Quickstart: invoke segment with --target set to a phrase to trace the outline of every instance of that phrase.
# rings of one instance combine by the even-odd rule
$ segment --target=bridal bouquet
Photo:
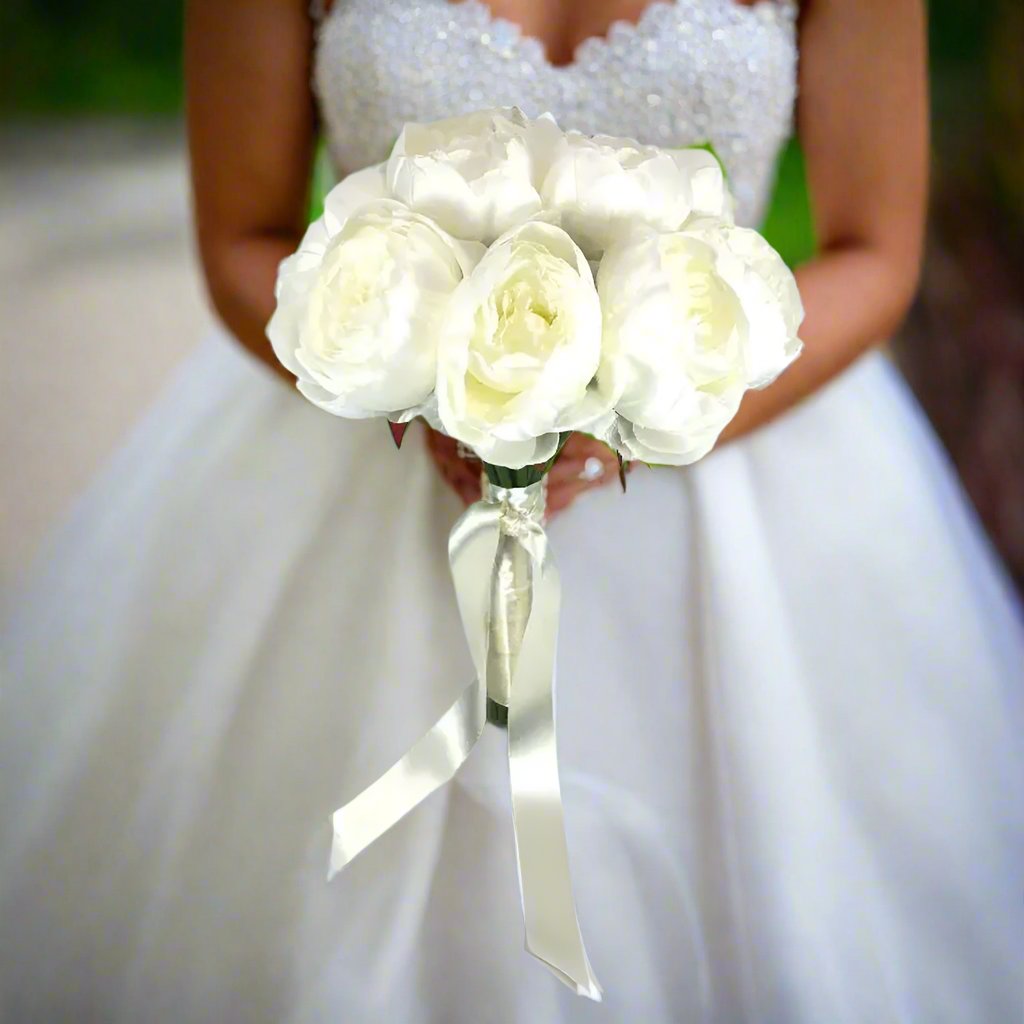
[[[387,773],[333,814],[332,875],[458,770],[490,718],[508,726],[510,776],[528,949],[578,992],[598,1000],[601,994],[581,941],[571,889],[558,783],[553,710],[554,659],[560,585],[544,532],[544,477],[572,430],[602,439],[625,461],[685,466],[707,454],[738,408],[745,390],[769,384],[798,354],[802,308],[795,281],[779,256],[756,231],[735,225],[726,179],[715,155],[704,148],[662,149],[624,139],[562,131],[549,115],[530,120],[514,108],[405,127],[387,161],[344,178],[326,197],[324,213],[308,230],[296,253],[281,263],[269,336],[278,359],[297,376],[300,393],[320,408],[343,418],[386,417],[398,444],[407,423],[418,417],[472,449],[485,465],[485,494],[454,524],[449,549],[457,600],[478,675],[446,713]]]

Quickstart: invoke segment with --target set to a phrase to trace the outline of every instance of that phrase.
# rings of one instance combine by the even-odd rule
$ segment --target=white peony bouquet
[[[726,180],[714,154],[703,148],[665,150],[624,139],[563,132],[549,115],[530,120],[514,107],[404,128],[388,161],[349,176],[328,194],[323,215],[309,228],[296,253],[281,265],[269,336],[278,359],[297,376],[299,391],[319,407],[344,418],[383,417],[401,425],[418,416],[473,449],[486,465],[516,470],[549,464],[566,432],[581,430],[606,441],[623,459],[674,465],[690,464],[707,453],[738,408],[744,390],[769,384],[800,352],[801,301],[790,269],[756,231],[734,225]]]
[[[508,729],[510,779],[527,948],[580,994],[599,1000],[601,992],[584,950],[571,891],[558,781],[554,729],[554,665],[560,585],[544,532],[544,477],[571,431],[583,431],[608,443],[622,460],[685,466],[708,454],[748,390],[769,384],[799,353],[802,306],[792,273],[758,232],[734,224],[731,199],[719,160],[706,148],[662,149],[630,140],[562,131],[550,115],[530,120],[514,107],[403,128],[388,161],[348,176],[327,195],[323,215],[310,226],[296,253],[281,263],[269,336],[278,359],[297,376],[300,393],[320,408],[343,418],[387,417],[398,444],[406,423],[418,416],[470,448],[482,459],[487,478],[482,498],[455,523],[449,547],[455,590],[477,674],[439,721],[384,775],[333,813],[332,875],[459,770],[489,719]]]

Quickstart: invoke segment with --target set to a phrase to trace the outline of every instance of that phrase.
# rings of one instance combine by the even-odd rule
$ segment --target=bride
[[[772,387],[749,396],[718,450],[691,469],[635,469],[624,497],[603,448],[577,439],[552,475],[552,535],[565,590],[560,652],[559,735],[562,787],[577,906],[605,1003],[582,1001],[524,953],[502,733],[492,725],[459,775],[326,885],[330,812],[372,781],[436,720],[471,676],[446,565],[446,532],[478,486],[476,469],[442,438],[413,430],[399,453],[379,422],[343,423],[316,410],[223,336],[206,343],[79,505],[2,635],[5,673],[0,732],[0,1017],[7,1021],[312,1022],[871,1022],[1009,1022],[1019,1015],[1024,949],[1021,677],[1024,645],[1018,607],[931,433],[900,379],[874,347],[896,328],[916,285],[925,201],[926,121],[924,33],[919,0],[763,0],[547,1],[342,0],[309,13],[303,0],[192,3],[187,32],[188,114],[199,246],[212,300],[230,334],[276,371],[265,335],[277,266],[303,231],[314,133],[323,130],[339,174],[383,159],[402,123],[512,103],[572,127],[672,145],[711,139],[729,169],[742,223],[759,222],[794,114],[808,166],[819,253],[797,273],[807,312],[804,356]]]

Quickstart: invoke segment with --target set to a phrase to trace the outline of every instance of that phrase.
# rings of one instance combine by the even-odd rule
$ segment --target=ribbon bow
[[[332,815],[333,837],[328,881],[364,849],[458,772],[484,730],[488,706],[507,709],[508,749],[512,808],[527,950],[577,993],[600,1002],[602,990],[594,975],[582,941],[572,893],[558,774],[554,719],[554,668],[561,585],[543,526],[545,481],[524,487],[503,488],[485,482],[483,499],[469,507],[454,526],[449,539],[449,557],[459,608],[477,676],[439,720],[388,771]]]

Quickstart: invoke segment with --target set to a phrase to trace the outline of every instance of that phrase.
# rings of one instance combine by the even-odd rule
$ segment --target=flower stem
[[[542,479],[551,469],[571,435],[571,431],[561,432],[556,452],[546,463],[514,469],[484,462],[484,470],[489,481],[496,486],[507,488],[525,487],[535,483]]]

